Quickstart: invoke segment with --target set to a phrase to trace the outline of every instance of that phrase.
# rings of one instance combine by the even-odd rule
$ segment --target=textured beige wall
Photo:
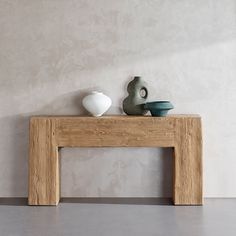
[[[1,129],[0,144],[0,197],[27,196],[27,175],[28,121],[30,116],[40,114],[84,114],[80,100],[86,92],[92,89],[98,89],[109,95],[113,101],[113,105],[109,111],[110,114],[119,114],[122,100],[126,95],[125,87],[133,75],[141,75],[150,85],[150,99],[170,99],[176,107],[173,113],[199,113],[203,116],[204,139],[204,194],[209,197],[236,197],[235,178],[236,154],[236,110],[236,4],[235,0],[144,0],[0,0],[0,125]],[[171,196],[171,150],[151,149],[62,149],[62,196]]]

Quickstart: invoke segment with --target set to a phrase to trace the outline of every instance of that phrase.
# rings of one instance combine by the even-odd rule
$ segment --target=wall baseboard
[[[143,197],[123,197],[125,198],[119,197],[100,197],[102,198],[96,197],[63,197],[60,199],[60,203],[70,203],[91,204],[119,204],[140,205],[172,205],[172,198],[164,198],[156,197],[158,198],[150,197],[151,198]],[[24,197],[0,197],[0,207],[1,205],[20,206],[28,206],[28,198]],[[204,200],[211,200],[211,202],[215,200],[218,202],[220,200],[236,200],[236,197],[224,197],[226,198],[219,197],[206,197],[208,198],[204,198]]]
[[[172,205],[172,199],[170,198],[144,198],[140,197],[136,198],[130,197],[126,197],[122,198],[118,197],[119,198],[113,197],[104,197],[100,198],[96,197],[78,197],[80,198],[74,197],[66,197],[60,199],[61,204],[62,203],[77,203],[106,204],[121,204],[152,205]],[[0,198],[0,205],[17,205],[19,206],[28,205],[28,198],[20,197],[3,197],[5,198]]]

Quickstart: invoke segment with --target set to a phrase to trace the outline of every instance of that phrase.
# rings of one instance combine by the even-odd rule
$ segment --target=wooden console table
[[[60,197],[59,147],[174,147],[173,194],[173,201],[175,205],[203,205],[202,180],[202,145],[201,118],[196,115],[175,115],[173,116],[161,117],[141,116],[137,117],[129,116],[105,116],[97,118],[93,117],[70,116],[50,117],[32,117],[30,120],[29,174],[29,188],[28,205],[58,205]]]

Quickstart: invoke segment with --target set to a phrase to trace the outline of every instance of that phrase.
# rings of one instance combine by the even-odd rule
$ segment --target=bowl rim
[[[158,101],[148,102],[144,105],[149,104],[154,104],[159,103],[157,104],[162,103],[170,103],[171,105],[171,102],[167,100],[162,100],[164,101]]]

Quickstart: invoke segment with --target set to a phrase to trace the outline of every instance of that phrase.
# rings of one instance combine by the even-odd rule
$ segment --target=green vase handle
[[[144,99],[147,99],[148,95],[148,91],[146,87],[142,87],[140,90],[140,92],[139,92],[141,97]],[[145,94],[143,96],[142,92],[143,90]]]

